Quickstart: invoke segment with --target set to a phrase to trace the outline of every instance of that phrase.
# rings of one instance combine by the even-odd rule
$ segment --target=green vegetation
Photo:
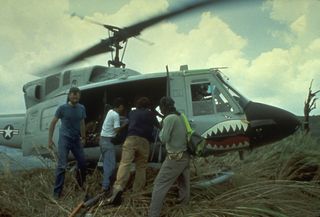
[[[320,144],[314,139],[307,135],[297,134],[280,142],[245,153],[243,162],[239,160],[238,153],[232,153],[222,157],[212,157],[205,159],[196,159],[192,165],[192,183],[211,176],[221,169],[231,168],[235,174],[232,179],[224,183],[203,189],[192,187],[192,197],[189,207],[184,207],[177,204],[175,199],[176,189],[170,191],[163,209],[163,216],[235,216],[239,217],[252,216],[301,217],[315,217],[320,215]],[[77,189],[76,182],[72,177],[72,172],[67,173],[64,195],[61,200],[55,201],[51,196],[54,175],[52,170],[46,169],[39,169],[15,174],[8,171],[0,177],[0,216],[16,216],[20,217],[27,216],[51,216],[68,216],[77,205],[84,199],[85,193]],[[91,210],[92,216],[146,216],[151,197],[152,183],[157,172],[154,168],[148,168],[148,184],[144,192],[131,193],[130,189],[123,194],[123,204],[117,207],[105,205],[103,199]],[[99,171],[95,170],[88,177],[88,192],[93,195],[99,192],[100,188],[101,175]]]

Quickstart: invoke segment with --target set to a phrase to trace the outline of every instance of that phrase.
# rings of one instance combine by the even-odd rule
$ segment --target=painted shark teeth
[[[213,137],[216,135],[221,135],[230,133],[241,132],[246,132],[248,128],[248,121],[244,120],[226,120],[228,121],[221,122],[215,125],[203,133],[202,135],[204,138],[208,138]]]
[[[211,144],[207,146],[208,149],[215,150],[229,150],[245,148],[249,147],[249,142],[245,141],[243,142],[239,142],[241,143],[235,144],[235,143],[227,145],[223,145]]]

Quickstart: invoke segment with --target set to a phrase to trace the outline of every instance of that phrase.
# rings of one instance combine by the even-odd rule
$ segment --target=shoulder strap
[[[185,114],[183,113],[181,113],[181,115],[184,121],[187,131],[188,134],[192,133],[192,131],[193,131],[187,118]]]

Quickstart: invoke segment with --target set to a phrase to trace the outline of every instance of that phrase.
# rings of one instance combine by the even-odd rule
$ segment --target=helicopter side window
[[[50,76],[46,78],[46,85],[45,89],[46,95],[47,95],[58,88],[59,88],[60,82],[60,74],[56,74],[51,76]]]
[[[66,71],[63,75],[63,85],[69,85],[70,83],[70,71]]]
[[[214,112],[214,106],[212,94],[212,87],[211,87],[209,82],[205,83],[203,83],[191,84],[191,95],[192,99],[193,115],[197,116],[202,115],[206,115],[215,113]]]

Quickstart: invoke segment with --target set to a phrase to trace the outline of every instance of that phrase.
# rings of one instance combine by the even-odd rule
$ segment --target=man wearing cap
[[[160,216],[163,202],[168,191],[177,179],[178,184],[179,194],[178,202],[185,205],[189,202],[190,194],[190,167],[189,169],[190,158],[187,152],[187,130],[182,116],[175,108],[173,99],[169,97],[163,97],[160,101],[160,109],[164,116],[163,125],[159,135],[160,140],[166,145],[167,155],[154,182],[154,184],[149,212],[149,217],[156,217]]]
[[[59,138],[57,150],[58,150],[58,161],[55,176],[54,192],[53,193],[54,198],[57,199],[61,196],[62,191],[65,177],[65,171],[67,166],[68,160],[68,155],[70,150],[75,158],[77,162],[77,169],[76,178],[78,183],[81,188],[85,180],[86,174],[86,166],[83,148],[83,146],[85,143],[85,125],[86,111],[84,106],[79,103],[80,97],[80,89],[76,87],[72,87],[69,91],[68,96],[68,102],[58,107],[54,117],[51,122],[49,130],[48,148],[52,149],[54,145],[53,138],[54,131],[56,124],[60,118],[61,124],[59,132]]]

